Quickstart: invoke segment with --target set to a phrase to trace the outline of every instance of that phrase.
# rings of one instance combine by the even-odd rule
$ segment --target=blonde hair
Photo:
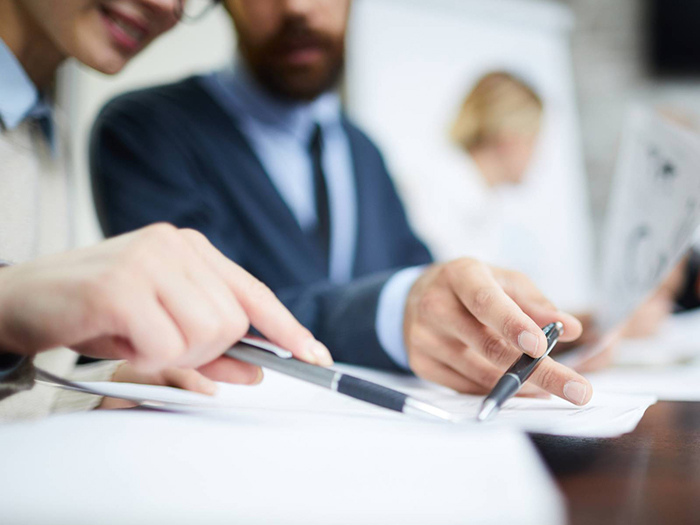
[[[523,82],[506,72],[493,72],[482,77],[463,102],[458,116],[451,130],[452,139],[469,151],[497,137],[504,131],[529,136],[535,135],[539,132],[543,110],[543,102],[537,93]]]

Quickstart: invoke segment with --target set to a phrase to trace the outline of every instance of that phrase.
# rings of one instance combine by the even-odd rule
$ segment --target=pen
[[[258,366],[264,367],[284,374],[378,406],[406,414],[430,417],[455,422],[453,415],[447,411],[411,397],[403,393],[363,379],[328,368],[324,368],[295,359],[290,352],[256,337],[246,337],[226,352],[226,356]]]
[[[563,331],[563,324],[559,322],[548,324],[543,328],[547,341],[547,348],[544,354],[537,359],[527,355],[522,355],[507,371],[501,378],[493,389],[485,399],[477,416],[477,421],[485,421],[497,414],[504,402],[508,400],[518,392],[524,383],[534,371],[542,360],[548,356],[556,344]]]

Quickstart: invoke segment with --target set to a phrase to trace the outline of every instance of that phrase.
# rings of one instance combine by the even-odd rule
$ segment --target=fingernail
[[[264,375],[263,370],[260,368],[259,367],[257,375],[255,379],[251,384],[251,385],[255,385],[259,384],[263,381]]]
[[[213,381],[205,377],[201,377],[198,382],[198,387],[200,391],[204,393],[209,395],[213,395],[217,393],[218,388],[217,384]]]
[[[327,367],[332,366],[334,362],[328,349],[321,343],[315,340],[315,344],[312,347],[312,351],[316,358],[317,363],[321,366]]]
[[[303,360],[309,363],[314,364],[318,364],[315,349],[317,342],[314,338],[308,340],[301,352],[299,357]]]
[[[563,392],[566,398],[572,402],[578,405],[582,405],[586,397],[588,388],[586,384],[575,381],[569,381],[564,385]]]
[[[520,347],[524,352],[533,357],[539,357],[537,352],[539,343],[539,338],[535,335],[526,331],[522,331],[518,337],[518,343]]]

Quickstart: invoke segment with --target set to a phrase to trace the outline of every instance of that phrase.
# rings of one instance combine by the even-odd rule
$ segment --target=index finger
[[[559,341],[568,342],[576,340],[581,336],[583,329],[581,321],[572,315],[561,311],[539,291],[532,281],[525,276],[516,272],[502,271],[496,279],[502,284],[504,290],[521,308],[528,316],[541,326],[556,322],[562,322],[564,329]]]
[[[475,318],[482,324],[490,328],[525,353],[533,357],[539,357],[545,352],[547,344],[546,338],[542,330],[503,289],[487,266],[476,261],[466,260],[452,263],[448,276],[453,291],[460,301]]]
[[[230,287],[249,319],[251,324],[273,343],[292,352],[294,356],[306,361],[324,366],[332,365],[333,361],[327,348],[313,337],[310,331],[299,323],[296,319],[267,286],[222,254],[200,233],[192,231],[183,231],[201,257],[207,261]]]
[[[589,382],[582,376],[571,369],[555,361],[550,357],[546,357],[537,367],[528,381],[559,397],[567,400],[579,406],[587,404],[590,400],[592,396],[592,388]]]

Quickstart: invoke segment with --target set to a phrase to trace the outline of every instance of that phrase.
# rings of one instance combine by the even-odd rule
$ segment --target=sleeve
[[[79,392],[66,390],[60,390],[56,397],[51,412],[62,413],[92,410],[98,407],[104,398],[100,396],[85,394]],[[107,360],[76,366],[71,373],[68,379],[75,382],[94,381],[111,381],[112,378],[118,367],[122,365],[125,361],[119,360]]]
[[[31,389],[34,384],[34,379],[35,373],[33,363],[33,359],[29,356],[24,356],[0,351],[0,400],[4,399],[16,393]],[[4,266],[8,266],[12,263],[0,258],[0,268]]]
[[[0,400],[4,399],[19,392],[29,390],[33,387],[34,383],[35,372],[32,358],[28,356],[21,356],[14,354],[0,352]]]
[[[700,307],[700,297],[698,294],[698,285],[700,277],[700,252],[697,248],[693,248],[690,253],[686,265],[683,285],[676,298],[677,309],[681,311],[688,310]]]
[[[149,113],[149,107],[132,106],[116,112],[108,107],[99,118],[93,131],[91,149],[91,163],[92,175],[102,223],[107,235],[129,231],[160,221],[167,221],[181,228],[192,228],[201,232],[230,259],[255,274],[245,256],[245,249],[239,232],[224,230],[200,189],[196,163],[192,157],[191,147],[178,137],[176,127]],[[379,340],[376,327],[379,296],[386,282],[401,267],[389,265],[385,271],[344,284],[319,283],[315,285],[273,290],[296,318],[330,349],[335,360],[379,368],[400,369],[384,350]],[[407,247],[407,267],[415,259],[423,263],[425,248],[416,240]],[[399,224],[394,231],[404,232],[407,227]],[[397,220],[406,221],[402,214]]]

